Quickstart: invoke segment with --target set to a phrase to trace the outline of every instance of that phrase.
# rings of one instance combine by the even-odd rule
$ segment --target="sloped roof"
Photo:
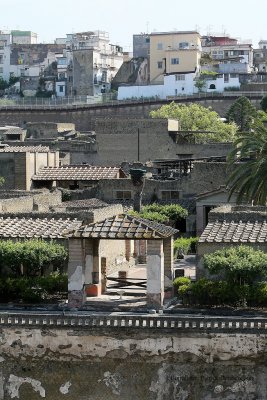
[[[68,236],[69,232],[73,231],[81,226],[82,221],[78,221],[77,219],[51,219],[45,218],[41,219],[25,218],[20,218],[0,217],[0,238],[52,238],[63,238]]]
[[[89,198],[91,199],[87,199],[68,201],[64,202],[60,204],[57,208],[82,208],[91,209],[107,207],[109,204],[99,199],[95,198]]]
[[[40,169],[31,179],[36,181],[45,180],[83,180],[96,181],[102,179],[111,179],[118,178],[120,174],[123,174],[122,170],[117,167],[105,167],[86,165],[63,165],[65,166],[53,167],[45,167]]]
[[[199,240],[200,243],[267,243],[267,222],[265,221],[242,222],[242,221],[237,222],[231,221],[215,221],[217,222],[212,222],[207,225]]]
[[[107,239],[161,239],[169,237],[178,232],[177,230],[169,226],[143,219],[136,218],[126,214],[123,214],[109,218],[108,218],[103,221],[88,225],[79,227],[70,237],[75,237]]]
[[[0,148],[0,152],[8,153],[12,153],[14,152],[18,153],[29,152],[33,152],[46,153],[50,151],[49,147],[43,146],[39,145],[41,146],[7,146]]]
[[[16,135],[24,133],[22,132],[26,132],[26,131],[18,127],[13,127],[15,128],[9,128],[3,133],[10,135]]]

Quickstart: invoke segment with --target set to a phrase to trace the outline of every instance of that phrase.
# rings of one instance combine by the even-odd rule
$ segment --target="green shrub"
[[[187,285],[187,286],[191,284],[191,279],[187,277],[177,277],[179,278],[175,278],[173,282],[173,285],[176,290],[178,290],[180,286]]]
[[[43,274],[45,268],[51,265],[55,268],[62,268],[67,257],[67,250],[60,244],[35,239],[21,242],[14,242],[10,240],[0,240],[0,270],[6,274],[11,271],[13,275],[18,276],[22,275],[27,276],[35,276]]]
[[[133,211],[129,212],[129,214],[138,217],[150,220],[161,223],[171,223],[173,224],[182,219],[186,218],[188,215],[188,211],[181,206],[177,204],[163,205],[156,203],[143,207],[140,213]]]
[[[47,276],[39,277],[10,277],[0,278],[0,302],[20,301],[27,302],[37,302],[46,301],[52,295],[56,295],[59,293],[67,293],[67,274],[61,274],[57,272],[51,274]]]
[[[265,280],[267,277],[267,254],[260,250],[256,250],[248,246],[239,246],[237,247],[225,248],[206,255],[204,256],[203,261],[205,267],[209,270],[210,274],[221,274],[229,283],[241,285],[246,284],[251,284],[256,281]]]
[[[198,237],[192,237],[188,238],[180,237],[174,241],[174,256],[176,257],[180,255],[186,255],[189,253],[196,253],[196,248],[198,240]]]

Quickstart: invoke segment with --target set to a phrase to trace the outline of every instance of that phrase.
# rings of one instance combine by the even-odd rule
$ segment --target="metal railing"
[[[56,329],[73,328],[88,329],[92,328],[103,329],[118,329],[158,330],[169,330],[173,332],[210,332],[214,333],[218,332],[238,333],[236,332],[259,333],[267,333],[267,318],[259,317],[231,317],[180,315],[167,315],[151,314],[143,315],[123,313],[119,315],[105,314],[89,314],[86,312],[78,312],[74,313],[70,312],[60,313],[53,312],[41,313],[25,312],[21,313],[11,312],[0,312],[0,326],[11,327],[17,326],[31,328],[43,328],[47,327]]]
[[[175,101],[179,102],[199,100],[217,100],[229,98],[237,98],[241,96],[245,96],[251,99],[261,99],[267,92],[261,91],[224,91],[226,92],[218,93],[210,92],[198,93],[191,95],[185,95],[169,96],[165,99],[161,99],[156,96],[151,97],[131,98],[123,100],[119,100],[113,99],[114,95],[112,94],[109,96],[108,94],[96,96],[82,96],[50,98],[32,98],[8,99],[0,98],[0,109],[23,109],[27,110],[34,109],[53,109],[57,108],[61,109],[90,108],[92,107],[129,105],[136,104],[165,103],[171,101]]]

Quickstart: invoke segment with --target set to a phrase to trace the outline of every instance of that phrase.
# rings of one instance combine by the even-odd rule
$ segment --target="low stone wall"
[[[32,211],[48,211],[50,207],[55,206],[61,204],[61,198],[62,196],[60,191],[55,191],[51,192],[47,191],[36,191],[31,192],[23,191],[11,191],[6,193],[0,193],[0,213],[28,213]]]
[[[0,388],[0,399],[14,399],[33,400],[44,398],[50,400],[75,399],[165,400],[169,399],[186,400],[263,400],[267,398],[266,378],[267,368],[265,364],[266,352],[266,319],[191,317],[172,316],[110,315],[96,315],[71,313],[67,315],[38,313],[26,314],[1,313],[0,318],[1,331]]]

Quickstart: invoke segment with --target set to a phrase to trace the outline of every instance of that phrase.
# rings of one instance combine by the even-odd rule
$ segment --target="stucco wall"
[[[85,330],[68,328],[64,329],[46,328],[40,329],[32,328],[5,327],[1,330],[0,387],[0,399],[10,399],[35,400],[43,398],[50,400],[70,399],[75,400],[91,399],[152,400],[165,400],[169,399],[186,400],[265,400],[267,396],[266,379],[267,368],[264,361],[266,354],[266,336],[262,334],[256,335],[245,334],[172,333],[150,330],[136,332],[125,329],[109,330],[92,328]]]

